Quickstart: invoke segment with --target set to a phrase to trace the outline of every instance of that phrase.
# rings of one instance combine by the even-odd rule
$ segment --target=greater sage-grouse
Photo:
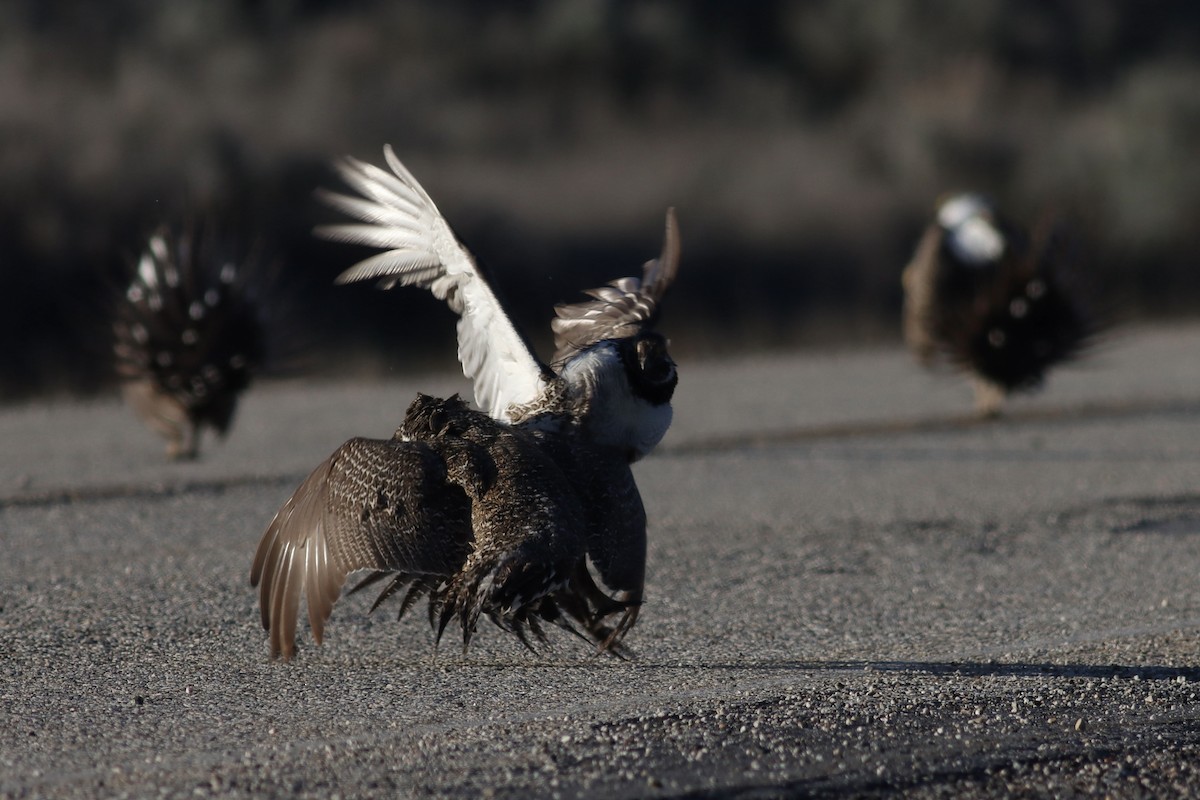
[[[256,302],[249,296],[237,262],[221,257],[215,237],[195,225],[180,229],[161,228],[151,236],[116,306],[113,325],[116,368],[124,398],[145,424],[167,440],[166,453],[171,460],[196,457],[201,430],[208,425],[224,436],[231,424],[240,395],[263,360],[264,335]]]
[[[677,375],[664,338],[652,330],[664,295],[677,274],[679,239],[673,211],[668,211],[663,254],[644,265],[642,278],[627,277],[588,292],[592,300],[558,307],[552,325],[557,350],[548,365],[538,360],[505,312],[482,270],[458,241],[428,195],[388,147],[384,151],[391,172],[350,158],[340,164],[341,175],[361,196],[327,195],[329,203],[362,222],[322,228],[325,237],[384,249],[340,275],[339,283],[378,278],[381,288],[412,285],[428,289],[458,314],[459,357],[481,411],[471,410],[459,399],[416,398],[391,440],[352,439],[337,450],[306,479],[276,514],[259,544],[251,572],[273,656],[292,657],[302,597],[317,644],[349,573],[367,571],[355,589],[384,581],[377,603],[402,592],[399,616],[424,597],[437,638],[457,616],[467,648],[481,614],[531,647],[530,635],[544,641],[543,623],[553,623],[592,640],[601,651],[619,652],[623,636],[635,622],[643,596],[646,548],[646,516],[629,464],[650,452],[668,430]]]
[[[999,214],[989,201],[978,194],[958,194],[941,202],[935,221],[927,228],[902,276],[904,295],[904,339],[922,365],[930,367],[943,360],[972,374],[977,412],[985,416],[995,415],[1007,394],[1039,387],[1049,367],[1079,355],[1099,327],[1080,295],[1062,233],[1048,224],[1027,233]]]

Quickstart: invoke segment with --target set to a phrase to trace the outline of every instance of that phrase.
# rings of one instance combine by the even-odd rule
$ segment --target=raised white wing
[[[322,193],[328,203],[366,224],[343,224],[320,227],[317,233],[331,239],[381,248],[385,251],[360,262],[337,277],[338,284],[378,278],[380,289],[411,285],[426,288],[458,314],[458,352],[465,376],[473,382],[476,404],[494,418],[509,421],[509,407],[534,401],[541,393],[550,375],[512,324],[488,282],[469,252],[461,245],[427,193],[396,156],[389,145],[383,151],[392,173],[349,157],[337,165],[342,178],[362,196]]]

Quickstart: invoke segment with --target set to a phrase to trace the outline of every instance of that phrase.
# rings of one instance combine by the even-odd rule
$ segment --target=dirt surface
[[[369,596],[342,599],[318,649],[302,630],[299,657],[289,664],[270,662],[247,572],[259,534],[302,476],[351,434],[389,436],[415,391],[448,393],[464,386],[446,375],[370,385],[283,383],[254,388],[227,442],[205,441],[197,463],[166,464],[160,446],[115,400],[0,409],[0,797],[290,796],[311,797],[505,796],[690,797],[1052,795],[1157,797],[1200,791],[1200,326],[1128,331],[994,422],[972,421],[966,382],[921,373],[900,350],[794,354],[682,365],[676,422],[662,448],[635,468],[652,524],[647,603],[628,641],[633,659],[597,658],[566,634],[535,655],[495,629],[482,628],[467,655],[445,644],[438,654],[420,615],[396,623],[387,606],[368,616]]]

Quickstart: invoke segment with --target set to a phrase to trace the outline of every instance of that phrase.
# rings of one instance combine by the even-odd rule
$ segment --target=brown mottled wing
[[[471,535],[470,504],[460,488],[447,484],[444,463],[429,447],[416,441],[350,439],[307,477],[274,517],[260,541],[251,572],[251,586],[259,586],[263,627],[269,631],[271,655],[290,658],[295,648],[295,635],[301,597],[305,596],[311,629],[317,644],[348,574],[357,570],[397,571],[447,576],[457,572],[468,552]]]
[[[660,257],[645,263],[642,279],[627,277],[613,281],[606,286],[586,291],[594,300],[556,306],[556,318],[550,323],[555,336],[556,351],[550,365],[556,370],[575,353],[605,339],[627,337],[655,323],[659,312],[659,304],[674,280],[678,267],[680,243],[674,208],[667,210],[664,246]]]
[[[944,234],[940,227],[935,224],[929,226],[923,235],[912,258],[902,273],[902,286],[904,295],[903,312],[903,335],[908,348],[923,366],[932,366],[939,351],[939,344],[936,331],[937,296],[936,292],[940,262],[940,251]]]

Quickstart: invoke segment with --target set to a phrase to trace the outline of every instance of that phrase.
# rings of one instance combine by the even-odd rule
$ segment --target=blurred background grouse
[[[258,306],[236,261],[225,257],[214,234],[196,225],[174,227],[163,226],[151,236],[117,302],[113,324],[115,364],[123,396],[145,425],[166,439],[166,455],[172,459],[191,459],[197,455],[201,430],[208,426],[223,436],[230,428],[239,397],[265,359],[265,333]]]
[[[668,211],[663,254],[644,265],[641,277],[626,277],[589,292],[591,300],[558,306],[553,326],[556,353],[548,364],[539,360],[514,326],[481,268],[456,238],[428,195],[387,147],[388,170],[347,158],[340,173],[358,195],[326,195],[331,204],[361,222],[323,229],[328,237],[383,249],[340,275],[339,282],[378,279],[380,287],[413,286],[428,289],[458,314],[458,355],[480,410],[471,410],[460,400],[417,397],[391,440],[351,439],[319,466],[281,507],[261,539],[251,570],[272,655],[292,656],[302,598],[317,643],[349,574],[366,571],[360,586],[386,581],[376,604],[403,590],[399,615],[425,596],[438,639],[451,619],[459,618],[465,648],[482,614],[529,646],[528,633],[543,639],[541,622],[557,624],[614,653],[636,619],[644,593],[647,517],[629,465],[655,448],[669,427],[677,374],[664,337],[653,330],[660,304],[678,269],[679,239],[674,214]]]
[[[971,193],[951,196],[940,203],[936,219],[926,230],[902,276],[904,295],[904,339],[916,358],[927,368],[944,361],[971,374],[977,411],[986,417],[996,414],[1008,393],[1038,388],[1050,367],[1078,356],[1098,332],[1099,322],[1084,297],[1065,238],[1047,219],[1032,231],[1025,231],[1000,214],[986,197]]]

